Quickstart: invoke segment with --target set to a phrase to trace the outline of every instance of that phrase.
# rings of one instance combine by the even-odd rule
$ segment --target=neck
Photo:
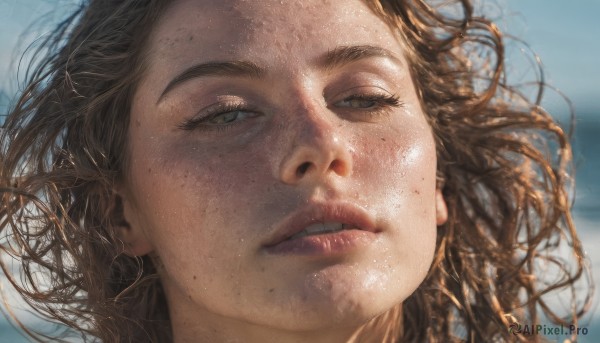
[[[285,330],[247,322],[242,320],[227,318],[213,314],[207,315],[205,313],[200,316],[187,314],[183,311],[171,311],[171,320],[174,343],[201,342],[225,342],[232,343],[275,342],[288,343],[313,342],[317,343],[344,342],[354,342],[352,338],[358,329],[353,327],[320,329],[303,331]]]

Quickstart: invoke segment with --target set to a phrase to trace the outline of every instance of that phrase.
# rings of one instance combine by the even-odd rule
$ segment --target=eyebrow
[[[157,103],[170,91],[180,84],[192,79],[200,77],[215,76],[233,76],[255,78],[262,78],[267,73],[264,69],[249,61],[225,61],[223,62],[209,62],[195,65],[185,70],[179,74],[169,82],[159,97]]]
[[[170,81],[162,92],[157,101],[157,105],[166,94],[177,86],[189,80],[200,77],[219,76],[230,76],[256,78],[260,78],[267,74],[266,70],[249,61],[223,61],[221,62],[208,62],[195,65],[183,71]],[[358,60],[373,57],[383,57],[388,58],[401,65],[403,64],[392,52],[384,48],[370,45],[354,45],[352,46],[340,46],[327,52],[317,63],[318,67],[325,70],[330,70],[342,67]]]
[[[339,46],[332,50],[327,52],[318,65],[323,69],[328,70],[338,68],[358,60],[373,57],[383,57],[388,58],[400,65],[402,65],[401,61],[393,52],[381,47],[369,45],[356,45],[352,46]]]

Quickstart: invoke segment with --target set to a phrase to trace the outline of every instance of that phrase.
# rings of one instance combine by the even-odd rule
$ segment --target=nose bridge
[[[325,104],[318,99],[309,97],[305,94],[296,96],[295,105],[290,106],[289,118],[291,122],[291,127],[289,148],[281,162],[279,174],[282,181],[288,184],[294,184],[312,181],[317,181],[321,178],[335,176],[349,176],[352,171],[352,157],[350,151],[350,147],[344,134],[345,126],[339,117],[329,111]]]
[[[293,120],[296,124],[295,137],[296,142],[308,145],[325,146],[331,142],[327,140],[338,141],[336,129],[339,131],[341,123],[337,123],[337,119],[333,113],[326,113],[329,111],[325,105],[321,105],[317,100],[301,100],[293,113]]]

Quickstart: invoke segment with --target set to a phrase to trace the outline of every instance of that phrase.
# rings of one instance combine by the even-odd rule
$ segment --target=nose
[[[344,125],[336,122],[341,119],[333,115],[331,116],[315,115],[314,111],[307,111],[297,115],[303,116],[298,119],[298,123],[293,134],[290,151],[283,159],[280,166],[280,178],[284,183],[292,185],[310,182],[318,182],[322,178],[337,176],[344,177],[352,174],[352,149],[344,132]]]

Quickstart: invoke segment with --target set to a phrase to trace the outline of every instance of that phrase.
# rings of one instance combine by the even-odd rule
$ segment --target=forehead
[[[210,0],[181,0],[173,3],[165,12],[155,27],[150,44],[150,54],[160,59],[168,59],[170,64],[174,66],[187,63],[190,56],[203,60],[213,60],[230,59],[240,56],[260,61],[261,56],[269,55],[270,59],[274,58],[293,59],[294,55],[305,55],[311,51],[316,53],[343,45],[371,44],[389,46],[398,44],[395,36],[387,25],[362,0],[306,0],[302,1],[272,0],[251,1],[235,0],[214,1]]]

